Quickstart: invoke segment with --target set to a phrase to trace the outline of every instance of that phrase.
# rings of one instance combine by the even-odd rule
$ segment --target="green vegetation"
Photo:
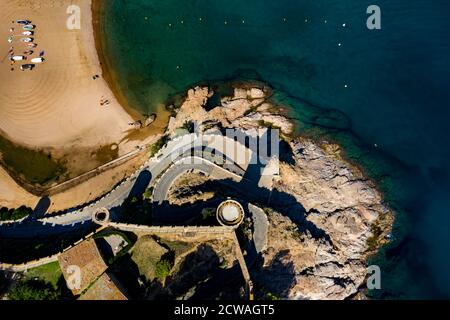
[[[183,129],[189,132],[190,133],[194,133],[195,129],[195,125],[194,122],[190,121],[186,121],[181,128],[182,129]]]
[[[377,249],[378,245],[379,238],[383,232],[381,228],[378,224],[379,223],[373,223],[371,227],[371,231],[373,235],[367,239],[368,252],[369,251],[373,251]]]
[[[143,195],[144,199],[147,200],[151,200],[152,198],[154,188],[152,187],[148,188],[147,188]]]
[[[156,154],[165,146],[169,139],[169,136],[167,135],[163,135],[159,140],[149,147],[149,156],[152,157]]]
[[[167,259],[162,259],[156,263],[155,274],[155,275],[158,279],[163,280],[169,275],[172,268],[172,266],[171,262]]]
[[[279,300],[280,298],[276,295],[270,292],[267,292],[265,298],[265,300]]]
[[[25,180],[33,184],[45,184],[56,179],[64,173],[67,169],[58,161],[54,160],[50,154],[43,151],[34,150],[19,146],[13,143],[5,138],[0,136],[0,146],[1,162],[14,174],[18,176],[22,176]]]
[[[28,280],[26,281],[20,282],[12,289],[8,295],[8,298],[12,300],[58,300],[58,291],[54,289],[52,285],[41,280]]]
[[[42,266],[31,269],[23,275],[19,281],[11,290],[8,295],[8,298],[12,300],[48,300],[69,299],[74,298],[67,287],[61,271],[58,262],[53,262]]]
[[[156,277],[156,266],[157,264],[167,252],[166,248],[160,245],[153,237],[149,236],[145,236],[138,239],[133,249],[131,258],[136,265],[138,269],[139,274],[149,281],[153,281]]]
[[[14,221],[19,220],[26,217],[30,215],[33,211],[31,208],[23,206],[20,207],[16,209],[9,209],[4,207],[0,208],[0,221]]]
[[[54,289],[58,289],[58,283],[62,275],[62,273],[58,262],[56,261],[51,263],[31,269],[25,274],[25,280],[32,280],[38,278],[46,283],[51,284]]]

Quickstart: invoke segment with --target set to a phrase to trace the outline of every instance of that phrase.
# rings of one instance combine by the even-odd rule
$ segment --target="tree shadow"
[[[149,288],[151,287],[151,283],[145,279],[145,277],[140,275],[139,269],[136,263],[132,260],[130,255],[127,253],[116,260],[109,270],[123,287],[126,288],[126,291],[130,298],[140,300],[144,299],[147,293]]]
[[[178,267],[178,271],[172,276],[167,278],[164,287],[159,294],[154,299],[161,300],[180,298],[198,300],[211,299],[222,291],[225,291],[223,284],[227,282],[229,278],[226,270],[220,268],[221,259],[210,245],[203,244],[198,247],[196,251],[187,255]],[[236,270],[239,271],[238,267]]]
[[[287,249],[277,253],[269,266],[256,270],[254,269],[252,273],[255,287],[256,298],[264,300],[268,298],[268,294],[278,297],[284,296],[284,297],[288,296],[290,290],[296,283],[295,274],[295,267],[293,262],[289,261],[289,250]]]
[[[103,238],[97,238],[96,237],[95,242],[99,250],[102,257],[103,257],[104,261],[109,261],[114,258],[114,254],[113,249],[106,239],[102,237]]]
[[[136,180],[132,188],[129,193],[128,198],[137,197],[142,196],[148,187],[151,181],[152,177],[152,176],[151,172],[147,170],[142,170],[144,171],[141,171]]]
[[[37,220],[44,217],[48,210],[51,204],[51,199],[47,196],[41,198],[40,199],[33,210],[33,212],[27,217],[22,221],[24,222],[28,222],[32,221]]]
[[[109,209],[112,219],[120,219],[120,217],[125,218],[125,220],[129,220],[130,217],[129,214],[133,216],[139,211],[146,208],[142,208],[143,202],[143,194],[147,189],[152,179],[152,173],[148,170],[144,170],[140,172],[127,196],[120,205],[118,205]],[[151,220],[151,216],[150,218],[147,220]],[[117,200],[120,201],[120,199]]]

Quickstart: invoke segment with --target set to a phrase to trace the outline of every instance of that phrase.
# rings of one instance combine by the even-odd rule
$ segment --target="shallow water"
[[[450,19],[450,2],[443,0],[377,0],[382,10],[382,31],[369,31],[366,27],[366,7],[373,3],[366,1],[246,0],[199,0],[191,1],[169,0],[118,0],[106,2],[103,24],[108,60],[122,80],[120,85],[132,105],[144,113],[152,113],[159,104],[199,82],[230,80],[259,80],[269,83],[277,92],[275,99],[291,106],[298,121],[300,131],[330,134],[344,145],[348,156],[363,165],[371,176],[378,181],[389,203],[399,211],[392,244],[374,260],[382,266],[382,291],[370,292],[373,296],[383,298],[413,298],[450,297],[450,216],[447,205],[450,188],[450,151],[447,140],[449,130],[450,66],[448,62]]]

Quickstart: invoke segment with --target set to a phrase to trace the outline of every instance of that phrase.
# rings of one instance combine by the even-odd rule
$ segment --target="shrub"
[[[162,279],[166,278],[169,275],[172,268],[171,263],[169,260],[165,259],[162,259],[156,263],[156,265],[155,274],[157,278]]]
[[[367,239],[367,241],[368,251],[372,251],[376,249],[378,245],[379,238],[383,232],[380,226],[376,223],[374,223],[373,225],[372,223],[371,230],[373,235]]]
[[[21,206],[21,207],[14,209],[10,209],[3,207],[0,210],[0,221],[17,220],[19,220],[26,217],[31,214],[33,210],[30,208],[25,206]]]
[[[195,131],[195,126],[194,122],[190,121],[186,121],[181,128],[184,129],[190,133],[194,133]]]
[[[160,151],[165,145],[168,142],[169,138],[167,135],[164,135],[156,142],[152,145],[151,145],[149,149],[150,157],[152,157]]]
[[[151,187],[147,189],[146,190],[143,195],[144,199],[150,200],[152,199],[153,189],[155,188]]]

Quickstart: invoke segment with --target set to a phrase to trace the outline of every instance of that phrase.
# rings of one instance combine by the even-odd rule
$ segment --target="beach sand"
[[[0,133],[11,141],[29,148],[51,150],[54,156],[69,156],[68,164],[76,159],[78,167],[74,174],[80,174],[83,170],[81,163],[89,162],[92,157],[92,150],[115,143],[119,145],[119,156],[129,152],[137,146],[151,141],[152,137],[147,136],[140,139],[127,139],[130,135],[129,123],[135,120],[121,105],[102,76],[102,69],[97,52],[92,21],[91,0],[10,0],[0,2]],[[15,54],[22,55],[23,51],[30,50],[18,38],[10,45],[7,40],[10,35],[10,28],[15,27],[15,35],[23,31],[20,25],[10,23],[19,19],[29,19],[36,25],[34,39],[38,45],[32,57],[37,57],[41,50],[45,51],[45,62],[31,71],[20,71],[21,62],[11,66],[8,56],[10,46],[14,46]],[[0,169],[0,205],[17,206],[24,204],[32,206],[36,198],[18,186],[2,167]],[[81,9],[81,30],[67,30],[66,22],[70,15],[65,12],[70,5],[78,5]],[[85,201],[89,190],[78,192],[68,199],[69,190],[59,197],[69,200],[58,203],[58,207]],[[91,189],[97,187],[91,181],[100,181],[102,191],[115,182],[108,173],[105,177],[96,177],[89,182]],[[109,106],[100,106],[101,99],[110,100]],[[86,166],[87,170],[97,163],[91,161]],[[92,79],[94,75],[101,75],[96,80]],[[93,194],[98,194],[99,190],[94,190]],[[122,170],[128,171],[124,164]]]
[[[9,175],[4,168],[0,167],[0,207],[16,208],[22,205],[33,208],[38,202],[39,198],[31,194],[17,184]]]
[[[101,77],[94,81],[93,76],[102,74],[96,50],[92,24],[91,1],[87,0],[32,1],[14,0],[0,3],[0,62],[0,129],[11,141],[34,148],[45,148],[93,147],[120,141],[125,131],[130,129],[128,124],[132,119],[117,101],[106,83]],[[36,26],[35,42],[39,44],[34,55],[44,49],[47,61],[32,71],[19,71],[20,63],[16,63],[14,71],[10,71],[10,61],[6,58],[10,45],[7,41],[12,20],[30,19]],[[68,30],[65,25],[69,15],[65,12],[70,4],[80,5],[81,11],[81,30]],[[13,44],[16,54],[21,54],[27,48],[16,38]],[[110,100],[110,105],[103,107],[99,104],[102,98]],[[125,145],[120,148],[122,154],[130,150],[132,146]],[[16,24],[16,35],[22,29]]]

